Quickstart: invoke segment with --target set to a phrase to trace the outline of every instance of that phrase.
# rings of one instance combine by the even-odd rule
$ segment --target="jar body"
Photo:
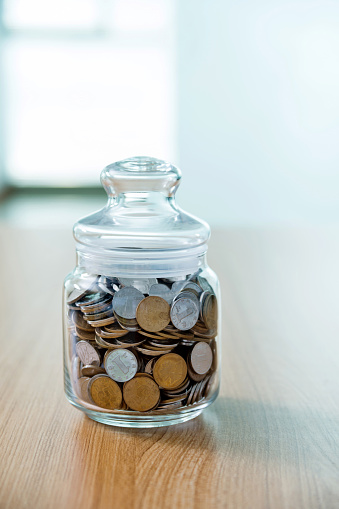
[[[94,420],[107,424],[126,427],[148,427],[165,426],[190,420],[198,415],[217,398],[219,389],[221,348],[220,339],[220,297],[218,279],[203,260],[198,270],[192,273],[166,274],[155,271],[146,277],[136,274],[135,270],[121,274],[119,267],[108,263],[109,271],[105,270],[105,274],[89,273],[88,268],[78,266],[65,278],[63,311],[64,325],[64,375],[66,396],[71,403]]]

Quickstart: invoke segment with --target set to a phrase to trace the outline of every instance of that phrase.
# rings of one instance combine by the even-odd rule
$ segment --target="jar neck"
[[[204,269],[207,265],[206,258],[207,245],[204,244],[197,247],[184,250],[168,251],[141,251],[133,250],[129,251],[123,250],[116,250],[108,252],[99,252],[77,244],[76,257],[77,255],[77,266],[89,273],[107,276],[146,277],[176,277],[194,273],[200,269]]]
[[[136,214],[140,217],[148,217],[152,218],[156,216],[172,216],[178,213],[176,207],[174,197],[167,196],[160,192],[123,192],[116,196],[110,196],[108,202],[108,207],[114,207],[114,215],[118,217],[129,217]]]

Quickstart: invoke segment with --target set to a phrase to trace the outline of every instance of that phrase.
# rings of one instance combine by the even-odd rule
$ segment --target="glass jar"
[[[144,157],[135,157],[109,165],[101,172],[101,181],[108,195],[107,205],[102,209],[78,221],[74,227],[77,261],[74,271],[67,276],[64,283],[64,372],[66,396],[72,404],[93,419],[106,424],[129,427],[154,427],[184,422],[197,416],[216,399],[219,388],[220,334],[220,297],[217,277],[206,263],[207,242],[210,234],[209,225],[182,211],[175,203],[175,194],[181,178],[179,169],[161,160]]]

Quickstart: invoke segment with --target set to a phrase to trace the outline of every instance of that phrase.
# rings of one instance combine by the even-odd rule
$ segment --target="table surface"
[[[61,289],[63,277],[71,270],[74,262],[74,246],[70,232],[56,229],[52,231],[14,228],[2,224],[1,229],[1,391],[1,432],[0,507],[18,509],[157,508],[271,508],[326,509],[339,507],[339,462],[338,439],[339,407],[339,312],[339,250],[338,231],[334,229],[231,229],[213,232],[208,260],[221,279],[223,314],[223,352],[221,393],[216,402],[195,420],[172,427],[140,430],[113,428],[93,422],[69,404],[63,395],[61,323]]]

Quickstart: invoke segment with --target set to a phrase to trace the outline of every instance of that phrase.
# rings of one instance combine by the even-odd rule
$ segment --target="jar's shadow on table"
[[[339,435],[339,425],[338,418],[326,414],[320,410],[310,410],[294,407],[281,406],[270,403],[220,397],[213,405],[192,421],[174,426],[149,429],[137,429],[115,428],[95,423],[85,416],[77,433],[78,439],[75,453],[81,457],[80,465],[86,463],[89,434],[93,442],[98,441],[98,446],[106,452],[100,460],[109,461],[110,455],[119,456],[119,469],[123,471],[131,467],[122,462],[143,462],[145,468],[154,467],[154,459],[158,454],[162,464],[169,458],[175,457],[181,462],[184,456],[190,457],[216,459],[222,456],[232,458],[240,456],[244,458],[254,457],[258,460],[273,461],[279,458],[290,464],[299,464],[298,447],[303,444],[304,461],[317,461],[318,456],[323,462],[327,451],[332,450],[332,444]]]

